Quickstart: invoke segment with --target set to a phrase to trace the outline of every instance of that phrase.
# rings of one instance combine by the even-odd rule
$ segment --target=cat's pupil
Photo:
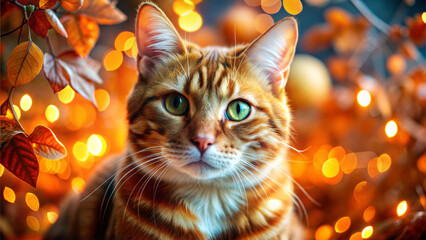
[[[237,104],[236,109],[237,114],[239,115],[241,110],[240,104]]]
[[[182,101],[181,98],[177,97],[176,96],[173,100],[173,106],[176,110],[177,109]]]

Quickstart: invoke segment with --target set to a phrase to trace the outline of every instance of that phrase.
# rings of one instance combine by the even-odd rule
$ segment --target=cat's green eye
[[[225,113],[225,115],[228,120],[235,121],[241,121],[248,117],[248,116],[250,113],[251,109],[250,105],[246,102],[242,100],[237,100],[233,101],[229,104],[227,109]]]
[[[164,106],[166,110],[170,113],[174,115],[182,115],[186,113],[188,109],[189,106],[188,101],[184,96],[178,93],[170,93],[164,98],[163,103]]]

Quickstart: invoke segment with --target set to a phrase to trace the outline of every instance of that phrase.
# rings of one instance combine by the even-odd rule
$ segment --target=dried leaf
[[[75,15],[71,16],[66,16],[61,19],[63,23],[68,34],[68,42],[73,49],[82,57],[87,57],[91,50],[94,46],[99,36],[99,27],[95,21],[86,16],[82,15]]]
[[[6,117],[7,116],[0,116],[0,121],[1,119],[0,126],[0,151],[6,145],[13,136],[19,133],[23,132],[19,125],[18,125],[14,119]]]
[[[58,0],[40,0],[39,3],[39,7],[42,9],[50,9],[52,8],[57,4]]]
[[[308,52],[315,52],[327,49],[331,46],[333,40],[334,32],[332,28],[329,25],[325,24],[320,24],[322,25],[317,25],[309,29],[304,35],[302,39],[302,48]]]
[[[46,15],[43,11],[39,10],[35,10],[31,15],[31,16],[28,23],[29,23],[30,28],[38,35],[46,39],[48,31],[52,27],[46,16]]]
[[[426,40],[426,24],[422,19],[421,14],[418,14],[412,18],[409,19],[408,18],[406,22],[410,39],[418,46],[421,46],[425,44]]]
[[[8,78],[12,86],[16,87],[25,84],[29,82],[37,76],[40,71],[42,67],[43,61],[43,55],[41,51],[36,44],[31,41],[27,41],[20,44],[13,49],[10,54],[7,60],[7,70]]]
[[[94,0],[92,1],[86,1],[81,9],[81,13],[91,17],[93,19],[99,24],[106,24],[108,25],[113,24],[117,24],[127,20],[127,16],[120,11],[120,10],[116,8],[116,1],[112,2],[108,0]]]
[[[15,175],[35,188],[39,172],[39,166],[36,155],[34,153],[31,143],[27,137],[25,133],[18,133],[11,138],[1,150],[1,157],[0,163],[7,169]]]
[[[68,85],[69,83],[69,77],[67,72],[64,68],[64,63],[59,59],[54,57],[48,53],[44,53],[44,58],[43,71],[45,76],[52,88],[54,92],[54,93],[58,92]]]
[[[61,3],[62,6],[65,10],[70,11],[76,11],[80,9],[83,4],[83,0],[62,0]]]
[[[46,17],[49,22],[51,25],[56,31],[57,32],[66,38],[68,38],[68,35],[63,25],[58,18],[55,13],[55,12],[50,9],[46,9],[45,12]]]
[[[64,146],[59,141],[54,134],[50,129],[44,126],[37,126],[34,130],[28,137],[32,143],[35,153],[41,157],[53,160],[62,158],[66,156],[67,152]]]
[[[7,110],[10,110],[11,108],[9,100],[9,98],[7,98],[2,104],[0,108],[0,115],[5,115],[7,114]]]

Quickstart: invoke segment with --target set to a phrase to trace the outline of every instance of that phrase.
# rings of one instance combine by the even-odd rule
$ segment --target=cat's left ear
[[[284,87],[286,84],[288,77],[290,64],[294,56],[298,37],[298,31],[296,19],[289,17],[278,22],[266,32],[250,44],[245,53],[248,59],[258,70],[266,75],[273,91],[274,95],[279,96],[283,93]]]
[[[178,54],[184,54],[186,51],[185,45],[173,25],[161,9],[160,9],[154,4],[149,2],[145,2],[141,4],[138,12],[136,22],[136,40],[139,52],[138,61],[139,72],[146,77],[150,77],[150,76],[154,70],[153,66],[157,62],[162,60],[170,56]]]

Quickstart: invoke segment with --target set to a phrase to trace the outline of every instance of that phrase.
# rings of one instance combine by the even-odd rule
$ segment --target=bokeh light
[[[391,158],[387,153],[380,155],[377,160],[377,168],[380,173],[386,172],[390,167],[392,162]]]
[[[59,112],[58,108],[54,105],[50,105],[46,108],[45,112],[45,116],[48,121],[52,123],[59,119]]]
[[[405,70],[406,66],[406,64],[405,60],[403,56],[399,54],[392,54],[388,59],[386,63],[386,66],[389,72],[396,75],[398,74],[402,74]]]
[[[173,2],[173,11],[180,16],[186,13],[193,11],[195,7],[193,3],[191,1],[177,0]]]
[[[366,90],[362,90],[358,92],[357,96],[357,100],[360,106],[365,107],[369,106],[371,102],[371,97],[370,93]]]
[[[372,226],[368,226],[363,229],[361,234],[363,239],[367,239],[371,237],[373,233],[373,228]]]
[[[200,29],[203,23],[202,17],[199,14],[199,13],[192,11],[184,13],[180,16],[178,22],[180,27],[185,31],[190,32],[194,32]]]
[[[87,160],[89,156],[89,152],[87,146],[84,142],[78,141],[74,144],[74,145],[72,149],[73,154],[76,159],[81,162],[83,162]]]
[[[392,138],[396,135],[398,131],[398,127],[395,121],[393,120],[391,120],[387,122],[385,126],[385,132],[388,138]]]
[[[30,209],[34,211],[38,211],[38,210],[40,206],[39,201],[36,195],[32,193],[28,192],[25,197],[25,201],[27,205]]]
[[[350,217],[346,216],[341,218],[335,223],[335,231],[338,233],[342,233],[348,230],[351,224],[351,220]]]
[[[401,201],[397,206],[396,211],[398,216],[401,216],[405,214],[407,210],[408,206],[407,202],[404,200],[405,201]]]
[[[105,139],[101,136],[96,134],[92,134],[88,139],[87,144],[87,148],[90,153],[96,156],[100,156],[104,154],[102,153],[105,153],[106,147],[106,143]]]
[[[115,50],[110,50],[105,56],[103,62],[104,66],[107,71],[113,71],[119,68],[123,62],[123,55],[121,51]]]
[[[117,36],[114,42],[114,46],[117,51],[123,51],[127,50],[125,47],[127,41],[130,39],[135,37],[134,33],[128,31],[124,31],[117,35]]]
[[[353,234],[352,234],[350,238],[348,239],[351,240],[361,240],[363,239],[362,236],[361,232],[357,232]]]
[[[291,14],[293,15],[297,15],[298,14],[302,11],[303,7],[303,6],[300,0],[283,0],[283,5],[286,11]]]
[[[40,229],[40,223],[38,219],[36,217],[32,216],[27,216],[26,221],[27,224],[30,229],[34,231],[39,231]]]
[[[346,154],[342,160],[341,164],[341,168],[342,170],[345,174],[349,174],[355,170],[356,169],[358,160],[356,154],[354,153],[348,153],[350,154]]]
[[[14,110],[16,114],[17,119],[20,120],[21,116],[21,112],[18,106],[14,105],[13,106]]]
[[[274,14],[278,12],[281,8],[281,0],[261,0],[261,6],[263,11],[269,14]],[[285,0],[287,1],[289,0]]]
[[[30,96],[28,94],[24,94],[26,95],[23,95],[20,101],[20,106],[23,111],[27,111],[31,108],[32,104],[32,100]]]
[[[367,223],[368,223],[374,218],[376,211],[374,206],[370,206],[366,208],[363,213],[363,220]]]
[[[315,235],[315,239],[318,240],[326,240],[330,239],[333,233],[333,228],[329,225],[322,225],[316,230]]]
[[[79,177],[75,177],[72,181],[71,183],[73,191],[77,193],[81,193],[84,189],[86,185],[86,184],[85,180]]]
[[[55,223],[58,217],[58,214],[56,212],[50,211],[46,214],[48,220],[51,224]]]
[[[255,23],[255,28],[259,33],[263,33],[267,31],[268,29],[274,25],[274,21],[272,17],[270,15],[266,14],[260,14],[255,18],[254,25]]]
[[[417,161],[417,168],[424,173],[426,173],[426,154],[423,154]]]
[[[0,178],[3,174],[4,172],[4,168],[5,169],[3,165],[0,164]]]
[[[98,89],[94,91],[96,92],[94,93],[98,108],[98,111],[102,112],[102,111],[106,110],[110,103],[110,98],[109,94],[106,90],[102,89]]]
[[[338,160],[335,158],[331,158],[324,162],[323,166],[322,167],[322,171],[325,177],[330,178],[332,178],[338,175],[340,167],[339,164]]]
[[[14,203],[16,199],[16,196],[14,190],[8,187],[5,187],[3,191],[3,196],[5,200],[11,203]]]
[[[75,96],[75,91],[72,89],[70,85],[68,85],[60,91],[58,93],[58,97],[61,102],[65,104],[71,103]]]

